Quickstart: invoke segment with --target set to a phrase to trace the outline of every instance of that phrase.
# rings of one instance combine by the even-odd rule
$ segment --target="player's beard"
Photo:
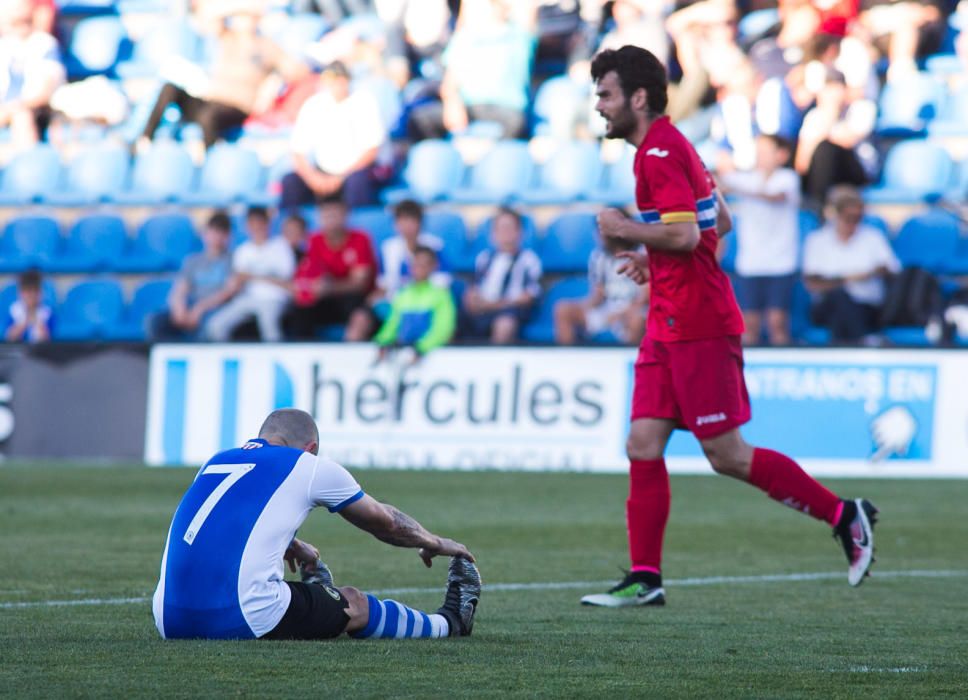
[[[607,118],[607,129],[604,137],[611,139],[627,139],[635,129],[636,123],[634,114],[627,104],[622,109],[614,114],[611,118]]]

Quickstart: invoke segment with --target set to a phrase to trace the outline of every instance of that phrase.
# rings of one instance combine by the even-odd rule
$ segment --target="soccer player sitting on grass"
[[[380,358],[384,358],[392,347],[408,346],[413,348],[418,359],[434,348],[447,344],[453,336],[456,324],[456,310],[451,292],[431,282],[431,277],[437,268],[437,254],[431,248],[419,246],[413,254],[411,273],[413,281],[401,289],[392,300],[390,314],[374,339],[380,347]]]
[[[318,456],[319,438],[316,423],[308,413],[291,408],[272,411],[261,427],[259,438],[214,455],[199,472],[174,514],[161,564],[160,578],[152,603],[157,630],[165,638],[252,639],[327,639],[347,633],[355,638],[423,638],[470,635],[482,584],[472,555],[462,544],[430,533],[411,517],[366,495],[350,473],[339,464]],[[388,544],[416,549],[428,568],[435,556],[451,556],[445,601],[436,613],[428,614],[391,600],[381,600],[349,586],[336,587],[330,570],[320,561],[318,549],[294,536],[312,509],[321,505]],[[284,582],[284,558],[292,570],[300,569],[302,582]]]
[[[875,507],[864,499],[843,500],[815,480],[787,455],[747,444],[738,429],[752,418],[743,371],[743,320],[728,279],[715,258],[719,238],[732,228],[730,214],[693,147],[664,114],[667,102],[667,76],[662,64],[651,52],[632,46],[600,52],[592,62],[592,74],[597,84],[597,109],[606,121],[606,138],[623,138],[636,148],[634,164],[639,221],[630,220],[612,208],[599,213],[599,228],[603,235],[617,236],[645,245],[647,253],[619,253],[629,262],[624,271],[641,285],[651,279],[651,297],[647,326],[636,363],[627,451],[630,462],[630,488],[627,503],[627,528],[632,568],[626,578],[606,593],[584,596],[582,604],[612,607],[665,604],[661,573],[662,542],[670,508],[670,487],[663,453],[674,429],[687,428],[695,435],[714,470],[756,486],[778,501],[831,525],[849,561],[848,582],[855,586],[862,582],[872,563]]]

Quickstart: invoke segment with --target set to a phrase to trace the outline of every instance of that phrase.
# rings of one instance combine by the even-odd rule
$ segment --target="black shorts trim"
[[[292,593],[291,601],[287,610],[282,619],[274,629],[264,635],[262,639],[285,640],[314,640],[335,638],[343,633],[350,619],[347,610],[349,602],[338,590],[320,585],[286,581]]]

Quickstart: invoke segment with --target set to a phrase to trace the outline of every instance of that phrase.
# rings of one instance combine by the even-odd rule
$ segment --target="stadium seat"
[[[456,212],[439,210],[427,212],[424,219],[424,229],[442,240],[444,248],[441,252],[442,266],[449,271],[466,271],[473,270],[474,262],[474,251],[467,237],[466,226],[461,216]]]
[[[904,267],[920,267],[937,274],[947,272],[952,262],[956,259],[959,243],[959,228],[956,220],[950,213],[940,210],[932,210],[909,218],[901,227],[893,242],[895,252]]]
[[[735,270],[736,259],[738,250],[738,237],[736,233],[734,223],[734,230],[722,238],[719,244],[722,248],[722,254],[720,260],[720,264],[723,270],[728,273],[733,273]]]
[[[597,245],[597,226],[595,214],[585,212],[583,213],[564,213],[551,222],[538,248],[545,273],[579,273],[587,270],[589,257]]]
[[[244,202],[248,204],[268,206],[270,202],[270,194],[266,191],[263,170],[256,154],[230,143],[219,143],[209,150],[201,170],[199,186],[196,190],[184,193],[180,198],[180,202],[191,205],[224,206],[234,202]]]
[[[56,310],[56,322],[54,326],[54,338],[58,340],[71,340],[78,341],[99,339],[105,337],[105,330],[118,322],[121,317],[124,306],[122,292],[118,283],[112,280],[92,280],[78,283],[67,294],[63,302]]]
[[[149,150],[136,158],[133,170],[131,189],[126,192],[119,193],[115,199],[119,202],[129,204],[153,204],[178,200],[194,187],[195,167],[187,151],[180,144],[169,141],[155,142]]]
[[[130,304],[125,308],[121,317],[118,321],[104,328],[103,335],[106,339],[125,341],[140,341],[145,339],[145,323],[148,316],[161,311],[167,307],[167,300],[172,284],[170,280],[151,280],[141,285],[136,291]]]
[[[879,136],[886,138],[906,138],[925,134],[928,123],[936,117],[944,100],[944,84],[932,75],[918,73],[902,80],[888,82],[881,92],[878,103],[879,113],[876,129]]]
[[[46,266],[47,271],[58,273],[76,273],[102,271],[110,269],[113,263],[121,257],[128,242],[125,224],[119,216],[107,214],[83,216],[75,222],[62,249]]]
[[[522,338],[531,342],[548,343],[553,342],[554,338],[553,311],[555,303],[564,299],[581,299],[587,297],[589,290],[588,278],[583,276],[562,279],[550,286],[540,300],[535,316],[522,330]]]
[[[948,95],[937,119],[933,120],[928,126],[928,134],[932,137],[943,137],[954,136],[961,137],[968,136],[968,88],[963,88],[957,92]]]
[[[130,168],[130,156],[126,149],[119,146],[106,146],[93,148],[77,155],[67,168],[66,185],[63,190],[49,194],[46,198],[49,204],[61,206],[74,206],[109,201],[124,189]]]
[[[351,210],[348,219],[348,227],[366,232],[370,237],[375,249],[378,249],[381,243],[394,235],[393,219],[390,213],[382,207],[362,207]]]
[[[405,186],[384,190],[384,201],[394,202],[409,197],[425,202],[432,202],[443,198],[449,193],[459,187],[464,177],[464,165],[460,155],[451,143],[441,140],[425,140],[414,145],[410,150],[402,177]]]
[[[127,252],[115,261],[114,270],[121,272],[143,273],[177,269],[186,256],[201,249],[201,241],[196,235],[191,221],[186,215],[173,213],[154,215],[141,224],[136,239]]]
[[[119,17],[111,15],[104,15],[80,20],[73,28],[65,60],[65,65],[70,79],[82,78],[98,74],[110,74],[120,59],[130,52],[130,43],[127,38],[125,29]]]
[[[45,269],[57,253],[62,241],[58,223],[52,218],[45,216],[24,216],[14,218],[7,222],[2,239],[0,239],[0,272],[9,273],[18,272],[35,267]]]
[[[942,146],[922,140],[911,140],[898,143],[888,151],[882,174],[881,183],[866,190],[864,194],[866,200],[875,203],[916,203],[932,197],[937,197],[946,191],[949,186],[953,169],[953,163],[950,155]]]
[[[604,167],[603,186],[592,192],[588,199],[602,203],[620,206],[627,206],[635,202],[635,179],[633,169],[634,151],[629,147],[617,161]]]
[[[515,194],[525,190],[532,182],[533,165],[527,143],[523,141],[508,140],[499,142],[477,163],[471,169],[468,186],[457,189],[450,193],[450,200],[467,203],[500,203],[511,199]]]
[[[31,149],[20,153],[14,157],[3,171],[0,181],[0,204],[4,205],[25,204],[42,200],[60,189],[62,168],[59,156],[54,148],[46,144],[39,144]]]
[[[193,61],[197,59],[200,52],[200,38],[186,21],[178,18],[155,23],[134,45],[131,58],[118,64],[116,71],[120,78],[133,78],[156,77],[161,66],[170,57],[175,56]]]
[[[830,332],[825,328],[813,326],[810,319],[810,310],[812,301],[811,296],[802,281],[798,280],[794,287],[793,299],[790,317],[791,321],[791,336],[805,345],[829,345],[831,337]]]
[[[547,162],[543,164],[539,170],[537,185],[522,192],[516,198],[523,203],[534,204],[561,204],[588,196],[599,183],[601,176],[601,163],[597,144],[590,142],[577,141],[562,143]]]
[[[577,117],[583,116],[586,98],[586,89],[573,81],[567,76],[557,76],[544,81],[536,91],[533,106],[533,122],[532,129],[535,135],[549,136],[566,139],[572,136]]]
[[[766,9],[755,10],[750,12],[741,18],[737,25],[737,29],[739,37],[743,42],[760,37],[764,35],[780,23],[779,11],[775,8],[764,8]]]
[[[932,345],[927,336],[924,327],[895,327],[887,328],[882,331],[883,335],[894,345],[918,347],[928,347]]]

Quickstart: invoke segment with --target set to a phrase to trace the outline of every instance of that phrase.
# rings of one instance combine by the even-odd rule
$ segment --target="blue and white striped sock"
[[[435,638],[449,636],[449,622],[440,614],[428,614],[408,607],[394,600],[381,601],[374,596],[367,594],[369,609],[369,620],[365,628],[350,635],[358,639],[376,638]]]

